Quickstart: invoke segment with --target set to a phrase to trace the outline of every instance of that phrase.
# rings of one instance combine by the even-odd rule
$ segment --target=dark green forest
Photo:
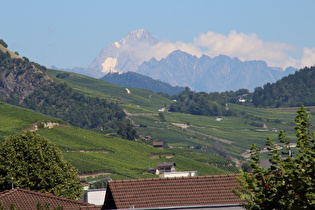
[[[306,67],[298,71],[294,75],[289,75],[285,77],[273,84],[267,83],[263,87],[259,87],[255,88],[253,95],[252,103],[257,107],[276,107],[274,108],[283,107],[298,107],[302,105],[307,106],[315,106],[315,66],[312,67]]]
[[[167,83],[157,80],[155,80],[147,76],[143,75],[133,72],[127,72],[122,74],[116,73],[114,73],[108,74],[101,78],[102,80],[118,85],[125,87],[138,88],[150,90],[156,93],[160,92],[165,93],[169,95],[174,95],[179,93],[184,90],[184,87],[177,87],[179,86],[174,87]]]
[[[100,130],[111,128],[116,128],[119,122],[124,119],[125,115],[124,111],[117,103],[104,99],[89,97],[75,91],[65,83],[56,83],[54,82],[39,89],[35,89],[33,93],[28,96],[21,105],[26,108],[34,110],[40,113],[55,117],[66,121],[72,125],[85,129]]]
[[[241,98],[247,99],[251,97],[251,95],[247,89],[241,89],[237,91],[228,91],[219,93],[217,92],[210,93],[200,92],[195,92],[191,91],[187,86],[186,89],[177,95],[173,96],[176,101],[170,107],[169,111],[174,112],[178,112],[196,115],[215,116],[229,116],[237,114],[227,106],[227,103],[238,103],[238,99]]]

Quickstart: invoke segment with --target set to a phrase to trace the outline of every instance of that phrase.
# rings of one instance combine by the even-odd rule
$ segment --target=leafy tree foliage
[[[15,186],[35,191],[53,193],[54,195],[74,199],[79,197],[82,192],[82,187],[79,181],[78,172],[69,162],[64,160],[62,153],[56,145],[52,145],[48,140],[40,136],[35,132],[26,131],[27,132],[9,137],[0,147],[0,190],[2,191],[11,188],[11,180],[13,177]]]
[[[192,114],[196,115],[217,116],[227,116],[234,115],[233,111],[232,111],[225,106],[227,99],[225,98],[226,94],[224,93],[216,93],[218,92],[208,94],[204,92],[193,93],[187,86],[185,90],[178,94],[175,98],[177,101],[170,106],[170,112],[179,112]]]
[[[306,67],[291,75],[285,77],[273,84],[268,83],[262,87],[256,87],[253,96],[253,104],[258,107],[291,107],[304,105],[307,106],[315,105],[315,94],[314,96],[315,88],[315,66],[311,67]]]
[[[2,39],[0,39],[0,44],[6,48],[8,47],[7,43]]]
[[[138,136],[138,135],[132,124],[129,122],[120,122],[118,125],[118,134],[121,138],[130,140],[134,140],[139,137]]]
[[[116,103],[105,99],[101,99],[97,97],[89,97],[75,91],[65,83],[56,83],[52,83],[44,86],[40,89],[36,89],[26,98],[22,104],[24,107],[32,109],[41,113],[61,119],[68,122],[72,125],[86,129],[99,130],[110,128],[116,128],[117,125],[125,116],[123,109]]]
[[[6,60],[11,58],[11,55],[7,52],[9,51],[5,52],[2,52],[4,51],[0,50],[0,64]]]
[[[298,114],[295,120],[297,126],[295,128],[297,139],[296,147],[298,152],[294,155],[291,149],[288,141],[282,130],[278,137],[281,145],[276,144],[273,139],[268,138],[266,144],[271,156],[269,160],[271,165],[267,170],[259,165],[260,161],[260,155],[259,150],[254,144],[251,149],[251,154],[252,164],[251,162],[252,173],[241,172],[240,184],[240,188],[233,191],[248,202],[243,205],[248,209],[315,209],[315,154],[314,133],[311,134],[310,118],[303,105],[297,112]],[[282,146],[284,151],[280,152],[278,146]]]
[[[164,114],[161,112],[160,111],[158,115],[159,117],[161,122],[167,121],[166,120]]]

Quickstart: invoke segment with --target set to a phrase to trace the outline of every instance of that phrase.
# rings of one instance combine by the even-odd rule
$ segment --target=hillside
[[[180,113],[169,113],[167,111],[174,102],[150,91],[132,88],[130,88],[130,93],[127,92],[125,88],[108,83],[104,81],[73,73],[61,80],[71,83],[72,87],[92,95],[107,96],[126,102],[122,104],[127,113],[127,117],[132,120],[137,129],[138,133],[144,136],[151,136],[154,141],[163,141],[168,148],[176,150],[194,152],[213,155],[224,157],[232,157],[232,161],[244,160],[243,153],[250,148],[252,143],[257,144],[260,148],[264,147],[266,138],[269,137],[276,138],[280,129],[285,130],[289,138],[294,136],[294,126],[295,110],[289,111],[266,110],[229,103],[228,104],[229,109],[234,111],[237,114],[233,116],[223,116],[222,121],[217,121],[214,116],[203,116]],[[49,75],[53,78],[61,71],[48,70]],[[164,112],[157,111],[162,107],[166,108]],[[161,121],[160,114],[166,119]],[[261,127],[265,124],[267,129]],[[219,149],[220,147],[225,149]]]
[[[53,81],[53,79],[46,74],[46,68],[36,63],[27,61],[29,59],[16,59],[12,58],[7,54],[0,51],[0,100],[11,104],[34,110],[34,111],[67,121],[72,125],[87,129],[98,130],[116,129],[118,123],[124,120],[125,114],[118,102],[105,99],[106,98],[92,97],[88,96],[75,90],[64,83]]]
[[[184,90],[184,87],[177,87],[179,86],[174,87],[168,84],[169,83],[162,82],[158,80],[155,80],[147,76],[142,75],[134,72],[128,72],[124,73],[110,73],[101,78],[102,80],[118,85],[125,87],[138,88],[143,89],[150,90],[156,93],[160,92],[165,93],[169,95],[174,95],[179,93]]]
[[[254,92],[253,97],[253,104],[257,107],[295,107],[303,105],[306,106],[315,106],[315,66],[310,67],[306,67],[298,71],[294,74],[287,76],[276,82],[272,84],[268,83],[262,87],[257,87]]]
[[[169,106],[172,102],[172,100],[166,98],[161,95],[148,90],[135,88],[128,88],[129,93],[125,87],[124,87],[109,83],[102,80],[79,74],[75,73],[68,73],[56,70],[48,69],[47,74],[55,80],[59,81],[66,82],[74,89],[76,90],[94,97],[107,98],[118,101],[122,104],[125,109],[127,108],[129,112],[141,112],[150,113],[155,112],[159,109],[168,105]],[[58,77],[59,73],[65,73],[68,75],[62,78]]]
[[[210,166],[210,164],[217,163],[224,165],[229,164],[225,159],[214,157],[208,155],[184,153],[175,153],[169,150],[162,150],[151,147],[145,144],[108,136],[90,131],[67,125],[62,121],[24,109],[3,103],[0,103],[0,139],[2,140],[10,135],[21,131],[25,129],[30,129],[39,123],[44,122],[53,122],[57,124],[52,128],[42,128],[36,131],[41,135],[47,138],[61,149],[66,159],[71,160],[73,165],[78,168],[79,172],[83,174],[100,173],[104,175],[108,175],[115,179],[155,177],[156,175],[146,173],[147,167],[154,167],[160,162],[176,162],[178,170],[198,170],[199,175],[229,173],[229,172]]]
[[[30,62],[26,61],[22,59],[11,59],[10,57],[6,58],[1,57],[0,60],[0,97],[4,99],[9,97],[11,101],[15,103],[19,103],[21,102],[32,93],[35,89],[52,82],[51,78],[46,75],[42,70],[37,68]]]
[[[20,56],[14,53],[8,49],[4,47],[4,46],[0,44],[0,51],[4,52],[4,53],[8,52],[9,53],[11,58],[22,58]]]

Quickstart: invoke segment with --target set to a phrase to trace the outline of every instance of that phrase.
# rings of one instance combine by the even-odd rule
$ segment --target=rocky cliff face
[[[24,98],[30,95],[33,91],[35,89],[42,86],[42,85],[50,83],[53,80],[33,65],[33,64],[22,59],[9,59],[0,62],[0,95],[3,97],[9,97],[13,92],[18,96],[20,101],[23,101]]]

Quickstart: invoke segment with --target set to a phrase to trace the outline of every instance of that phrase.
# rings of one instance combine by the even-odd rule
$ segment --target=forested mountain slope
[[[139,88],[144,89],[150,90],[156,93],[160,92],[165,93],[169,95],[174,95],[184,90],[184,87],[177,87],[179,86],[174,87],[167,83],[157,80],[155,80],[147,76],[142,75],[134,72],[127,72],[125,73],[110,73],[101,78],[102,80],[118,85],[125,87]]]
[[[123,109],[119,106],[117,102],[113,102],[107,99],[87,96],[73,89],[66,84],[54,81],[46,73],[46,68],[34,62],[29,62],[27,58],[11,58],[10,53],[0,50],[0,100],[11,104],[34,110],[41,113],[67,121],[71,124],[83,128],[97,130],[116,128],[118,123],[124,119],[125,115]]]
[[[302,105],[307,106],[315,106],[315,66],[311,67],[306,67],[291,75],[289,75],[276,82],[272,84],[268,83],[262,87],[256,87],[253,96],[253,104],[257,107],[297,107]]]

